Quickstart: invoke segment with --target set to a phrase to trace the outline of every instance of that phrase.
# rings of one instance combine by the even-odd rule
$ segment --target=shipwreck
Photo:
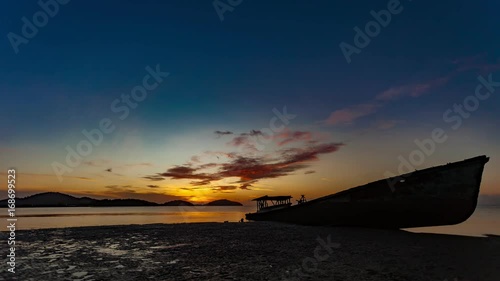
[[[387,178],[306,202],[304,195],[294,206],[291,202],[291,196],[265,196],[254,199],[257,203],[257,212],[246,214],[246,219],[256,221],[273,221],[305,225],[355,226],[361,227],[392,228],[396,229],[403,228],[451,225],[463,222],[471,216],[476,208],[484,166],[490,160],[485,155],[466,160],[421,170],[391,178]]]

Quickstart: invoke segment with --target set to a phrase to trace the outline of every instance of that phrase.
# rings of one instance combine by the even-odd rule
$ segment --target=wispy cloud
[[[283,132],[279,133],[272,137],[277,141],[278,146],[282,146],[295,142],[309,141],[313,139],[313,135],[311,132],[305,131],[296,131],[284,130]]]
[[[200,156],[192,156],[191,158],[191,162],[198,163],[202,162],[200,160]]]
[[[381,105],[374,103],[364,103],[366,104],[361,104],[338,110],[332,112],[325,122],[326,124],[331,125],[351,124],[359,118],[375,113]]]
[[[215,192],[226,193],[231,193],[238,188],[237,186],[227,185],[225,186],[216,186],[211,189]]]
[[[239,147],[245,149],[249,151],[258,151],[255,145],[258,141],[258,137],[266,140],[273,143],[278,146],[282,146],[293,143],[298,142],[305,142],[313,140],[313,133],[306,131],[293,131],[286,129],[281,132],[271,135],[265,135],[262,131],[258,130],[252,130],[248,132],[240,134],[234,137],[230,141],[226,143],[228,146]]]
[[[164,177],[158,176],[152,175],[154,176],[147,176],[143,177],[143,178],[153,181],[161,181],[165,179]]]
[[[117,192],[137,193],[136,189],[132,188],[132,186],[128,185],[124,186],[116,185],[106,185],[108,186],[104,186],[107,190],[107,191],[112,193]]]
[[[490,72],[494,70],[500,69],[500,63],[490,63],[485,61],[485,55],[474,56],[463,58],[452,61],[455,66],[454,70],[447,74],[439,77],[419,82],[392,86],[378,94],[370,101],[351,106],[333,111],[324,123],[328,125],[349,125],[354,123],[357,119],[374,114],[389,102],[399,99],[407,97],[417,98],[447,84],[456,76],[462,72],[475,69],[481,72]]]
[[[459,58],[452,61],[452,63],[458,67],[457,72],[461,72],[471,70],[477,70],[480,74],[484,74],[492,72],[500,69],[500,59],[493,63],[487,61],[487,54],[483,53],[478,55],[466,57]]]
[[[445,76],[419,83],[412,84],[400,86],[392,87],[385,91],[377,95],[375,99],[378,101],[389,101],[404,97],[418,97],[426,93],[432,89],[442,86],[448,83],[453,75],[452,74]]]
[[[326,125],[350,125],[360,118],[371,115],[377,112],[387,103],[404,97],[411,97],[415,98],[423,95],[428,92],[449,82],[453,75],[449,75],[423,82],[392,87],[375,96],[375,98],[368,102],[333,111],[325,121]]]
[[[243,133],[240,135],[245,136],[256,136],[263,135],[262,131],[258,130],[252,130],[247,133]]]
[[[218,137],[219,137],[227,135],[231,135],[234,133],[230,131],[220,131],[218,130],[213,133]]]
[[[265,138],[269,138],[271,136],[266,136],[259,130],[251,130],[251,131],[239,134],[239,135],[235,137],[230,141],[226,143],[227,145],[236,147],[240,147],[245,150],[250,151],[256,152],[257,150],[256,146],[255,145],[255,140],[257,136],[260,136]]]
[[[96,167],[100,167],[105,166],[110,164],[111,162],[110,160],[102,159],[98,159],[96,160],[84,161],[83,164],[89,166]]]

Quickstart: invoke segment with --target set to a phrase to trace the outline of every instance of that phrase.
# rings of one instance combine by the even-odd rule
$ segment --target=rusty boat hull
[[[457,224],[465,221],[471,216],[476,208],[484,166],[490,159],[485,156],[480,156],[462,161],[426,169],[398,176],[377,181],[303,203],[274,211],[250,213],[245,215],[247,220],[262,221],[273,221],[305,225],[325,225],[371,227],[380,228],[404,228],[449,225]]]

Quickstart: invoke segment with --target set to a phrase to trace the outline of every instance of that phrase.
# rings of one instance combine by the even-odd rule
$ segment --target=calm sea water
[[[245,217],[245,213],[254,212],[255,207],[248,207],[240,206],[236,207],[228,206],[221,207],[215,206],[198,206],[194,207],[180,206],[149,206],[145,207],[66,207],[44,208],[16,208],[17,224],[16,222],[17,229],[30,229],[53,228],[88,226],[141,224],[166,223],[216,222],[222,222],[227,221],[236,222]],[[0,217],[7,219],[7,209],[0,209]]]
[[[110,225],[148,224],[157,223],[180,223],[203,222],[222,222],[226,221],[237,222],[247,213],[255,211],[255,207],[184,207],[163,206],[159,207],[108,207],[34,208],[17,208],[17,229],[31,229]],[[449,226],[407,229],[408,231],[417,232],[454,234],[460,235],[479,236],[489,234],[500,235],[500,207],[483,207],[479,206],[471,217],[465,222],[459,225]],[[0,218],[6,219],[7,209],[0,209]]]
[[[466,221],[460,224],[450,226],[430,227],[406,229],[409,231],[414,232],[432,233],[451,234],[473,236],[482,236],[490,234],[495,235],[500,235],[500,206],[478,206],[472,216]]]

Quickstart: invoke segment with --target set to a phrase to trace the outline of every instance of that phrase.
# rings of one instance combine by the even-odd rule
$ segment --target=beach
[[[16,231],[16,274],[2,270],[0,280],[205,280],[439,280],[464,280],[473,281],[500,280],[500,236],[476,237],[415,233],[405,231],[330,227],[313,227],[264,222],[246,223],[206,223],[111,226],[26,230]]]

